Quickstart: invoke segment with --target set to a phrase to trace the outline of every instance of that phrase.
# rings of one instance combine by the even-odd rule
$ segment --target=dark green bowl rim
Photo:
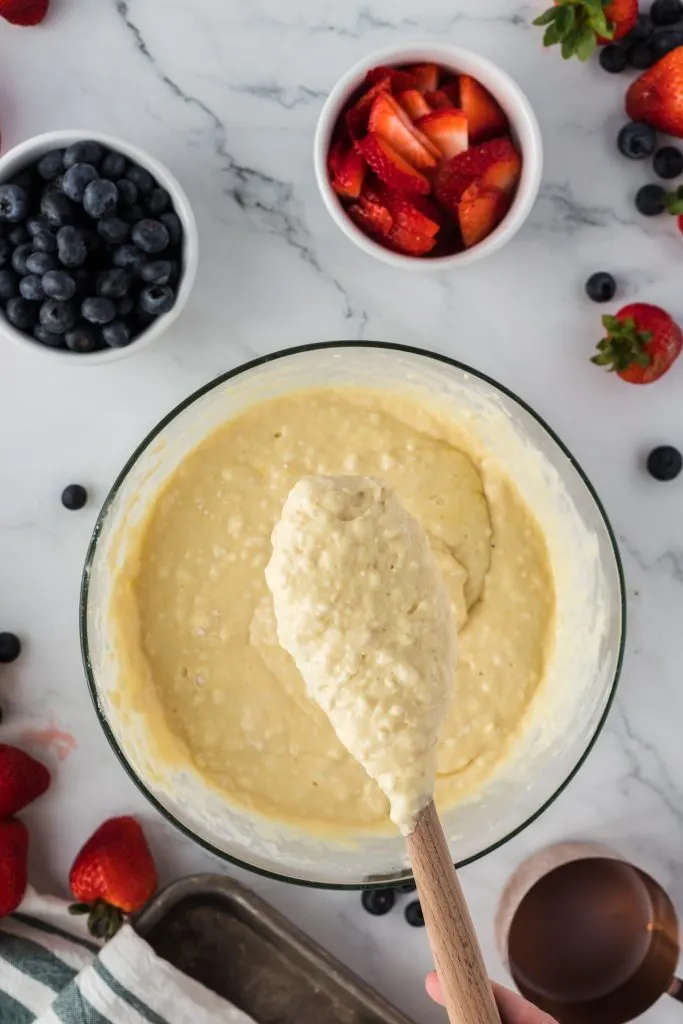
[[[485,382],[514,401],[539,423],[570,462],[589,492],[603,520],[612,547],[621,595],[621,633],[614,677],[605,707],[593,734],[574,767],[552,795],[526,820],[499,840],[455,865],[460,868],[476,861],[501,847],[538,819],[566,788],[581,768],[598,739],[614,700],[623,662],[626,633],[626,593],[622,563],[616,539],[607,514],[593,486],[580,465],[554,431],[524,400],[492,378],[464,363],[444,355],[417,347],[388,342],[358,341],[330,341],[312,343],[277,351],[246,362],[218,376],[195,391],[178,404],[148,433],[129,458],[110,489],[98,516],[88,548],[81,583],[79,618],[81,649],[88,687],[99,722],[117,758],[138,789],[159,812],[186,836],[222,860],[267,878],[316,889],[339,890],[356,890],[393,887],[411,878],[410,872],[405,872],[389,879],[368,879],[358,883],[328,883],[297,878],[251,864],[227,853],[196,834],[173,816],[150,791],[134,770],[117,741],[100,707],[89,652],[87,634],[87,606],[90,572],[103,522],[122,484],[139,457],[169,423],[201,397],[230,379],[261,365],[306,352],[342,348],[377,349],[407,353],[452,366]]]

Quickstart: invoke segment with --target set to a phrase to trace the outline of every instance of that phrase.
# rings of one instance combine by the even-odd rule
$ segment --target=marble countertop
[[[117,364],[91,369],[57,366],[3,343],[0,367],[0,628],[19,632],[26,646],[20,661],[0,674],[4,737],[39,749],[55,770],[54,789],[25,815],[32,831],[31,879],[38,888],[63,893],[72,856],[88,833],[106,816],[133,811],[143,819],[165,880],[193,871],[225,870],[253,886],[421,1023],[444,1020],[421,989],[429,958],[425,933],[406,926],[400,910],[376,920],[363,913],[357,893],[317,893],[254,877],[221,864],[162,821],[129,781],[105,741],[87,694],[79,653],[77,607],[82,560],[98,508],[117,472],[140,438],[174,403],[221,371],[278,348],[326,338],[393,340],[446,352],[496,377],[537,408],[570,447],[598,488],[619,537],[627,576],[630,616],[626,661],[618,697],[596,749],[569,788],[538,822],[496,853],[463,871],[463,881],[494,977],[505,980],[493,943],[493,911],[506,878],[524,856],[558,838],[591,839],[609,843],[655,874],[683,910],[683,783],[680,726],[683,716],[680,652],[683,599],[682,483],[656,484],[642,471],[643,456],[655,442],[683,443],[680,365],[652,388],[631,388],[589,365],[601,310],[583,296],[583,281],[594,269],[610,269],[619,279],[621,298],[658,302],[683,319],[683,242],[671,222],[643,221],[633,207],[633,193],[647,178],[647,168],[619,158],[614,139],[622,118],[623,79],[546,54],[530,22],[541,3],[504,0],[370,0],[366,3],[308,0],[53,0],[53,13],[42,29],[18,30],[0,24],[0,124],[4,148],[50,128],[105,130],[146,147],[177,173],[195,207],[201,238],[201,269],[188,309],[163,341]],[[441,278],[405,275],[362,255],[335,227],[318,197],[312,169],[312,136],[319,108],[335,80],[358,58],[384,44],[439,38],[487,54],[520,82],[538,113],[546,146],[546,167],[539,200],[527,224],[512,244],[490,260]],[[63,510],[58,495],[70,481],[86,484],[92,500],[80,514]],[[662,1001],[649,1014],[650,1021],[675,1021],[678,1011]]]

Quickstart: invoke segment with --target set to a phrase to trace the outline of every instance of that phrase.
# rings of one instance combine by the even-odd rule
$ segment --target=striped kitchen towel
[[[38,895],[30,888],[18,912],[0,921],[0,1024],[218,1024],[255,1024],[245,1014],[156,955],[148,944],[127,925],[105,946],[92,940],[82,919],[70,917],[66,901]]]

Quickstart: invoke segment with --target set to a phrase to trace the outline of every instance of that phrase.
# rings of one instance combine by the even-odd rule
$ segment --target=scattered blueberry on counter
[[[650,18],[654,26],[669,26],[680,22],[683,18],[683,3],[679,0],[654,0],[650,9]]]
[[[168,193],[147,170],[93,141],[85,140],[50,152],[0,186],[0,307],[11,325],[44,345],[82,353],[128,345],[175,304],[182,256],[183,230]]]
[[[71,484],[64,489],[61,496],[61,500],[64,507],[69,510],[79,510],[85,506],[88,497],[86,489],[81,484]]]
[[[391,889],[369,889],[362,892],[361,900],[363,908],[370,914],[374,916],[382,916],[388,913],[393,909],[395,902],[395,892]]]
[[[408,924],[414,927],[424,927],[424,917],[421,905],[418,899],[408,904],[405,909],[405,918]]]
[[[0,632],[0,663],[9,663],[13,662],[18,658],[21,651],[21,643],[18,637],[14,634],[10,632]]]
[[[666,205],[666,193],[662,186],[655,184],[646,184],[639,189],[635,197],[635,204],[638,212],[645,216],[656,216],[664,212]]]
[[[656,132],[651,126],[642,122],[632,122],[627,123],[620,129],[617,139],[618,150],[628,159],[644,159],[654,154],[657,140]]]
[[[651,451],[647,459],[647,468],[652,477],[658,481],[667,482],[672,480],[679,476],[683,467],[683,457],[680,451],[672,446],[664,445],[657,447]]]
[[[607,302],[614,298],[617,288],[616,281],[612,274],[605,272],[596,272],[590,276],[586,282],[586,292],[588,296],[592,301],[600,303]]]
[[[673,146],[666,146],[659,149],[654,156],[653,165],[653,169],[658,176],[664,179],[671,179],[677,177],[683,173],[683,153],[677,148]]]

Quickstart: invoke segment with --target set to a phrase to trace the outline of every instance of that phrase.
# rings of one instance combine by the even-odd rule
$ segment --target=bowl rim
[[[458,360],[440,353],[399,343],[376,341],[338,340],[310,343],[276,351],[241,364],[215,377],[174,406],[146,435],[127,460],[115,480],[101,508],[89,542],[82,574],[79,602],[79,627],[81,651],[88,689],[101,727],[118,760],[137,788],[164,818],[188,838],[222,860],[266,878],[315,889],[357,891],[368,889],[392,888],[413,879],[409,869],[389,879],[349,883],[312,881],[252,864],[222,850],[209,841],[199,836],[167,810],[138,775],[117,740],[100,706],[88,644],[87,613],[90,576],[99,537],[107,514],[128,474],[139,458],[166,426],[198,400],[227,381],[262,365],[308,352],[339,349],[377,349],[411,354],[456,368],[490,385],[521,406],[547,433],[574,468],[593,500],[606,530],[613,556],[620,594],[621,628],[613,679],[603,711],[584,750],[565,779],[534,813],[500,839],[486,846],[479,852],[455,863],[457,869],[479,860],[500,848],[536,821],[557,799],[575,777],[597,742],[615,698],[623,664],[626,638],[627,606],[624,572],[616,537],[605,509],[585,471],[550,426],[530,405],[508,388],[484,373]]]
[[[441,41],[426,41],[386,46],[369,53],[346,71],[330,90],[319,115],[314,135],[313,158],[316,182],[325,207],[338,228],[365,253],[395,268],[413,270],[425,273],[441,272],[469,265],[497,251],[510,241],[526,221],[537,199],[543,171],[543,145],[540,127],[530,100],[515,80],[501,67],[487,57],[467,48]],[[330,185],[327,172],[327,154],[333,130],[340,112],[355,88],[360,84],[366,72],[378,64],[394,65],[419,60],[433,60],[457,73],[462,64],[471,75],[482,74],[489,80],[494,79],[500,87],[500,92],[487,85],[498,99],[514,108],[514,116],[510,115],[510,121],[523,153],[522,177],[510,208],[503,220],[488,237],[470,249],[437,258],[415,257],[392,252],[365,235],[348,216]],[[519,140],[522,134],[527,138],[523,148]]]
[[[174,211],[180,218],[184,232],[181,275],[175,304],[169,312],[161,316],[130,344],[124,347],[100,350],[90,353],[81,353],[47,347],[20,332],[7,321],[4,312],[0,312],[0,336],[25,350],[67,365],[88,367],[111,363],[127,357],[145,348],[160,337],[183,312],[195,283],[199,262],[199,238],[196,218],[190,201],[182,185],[168,167],[152,154],[136,144],[107,133],[85,129],[60,129],[38,134],[19,142],[0,155],[0,184],[4,180],[7,166],[11,167],[17,159],[30,159],[32,155],[82,140],[93,140],[137,162],[152,174],[159,183],[171,196]]]

